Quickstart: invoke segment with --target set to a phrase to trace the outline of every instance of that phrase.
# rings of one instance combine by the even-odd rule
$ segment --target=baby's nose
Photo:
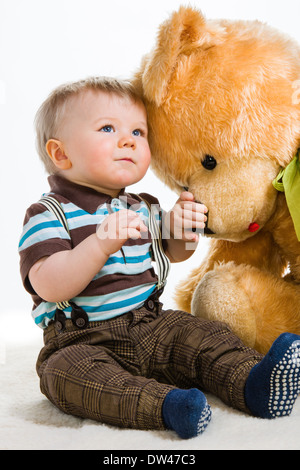
[[[135,149],[136,147],[136,143],[134,137],[130,135],[126,136],[124,136],[120,138],[118,144],[119,148],[130,148]]]

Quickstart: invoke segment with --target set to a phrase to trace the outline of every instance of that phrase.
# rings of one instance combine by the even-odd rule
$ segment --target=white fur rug
[[[273,421],[257,419],[243,414],[227,407],[213,396],[207,396],[212,407],[213,417],[207,429],[202,435],[188,441],[179,439],[172,431],[143,431],[115,428],[88,420],[84,420],[64,414],[58,410],[40,393],[38,378],[35,371],[35,361],[42,344],[42,332],[28,319],[28,312],[22,312],[19,317],[20,321],[14,338],[0,338],[0,385],[1,389],[0,412],[0,449],[5,450],[142,450],[224,450],[230,449],[237,450],[255,449],[272,450],[300,450],[300,398],[296,403],[291,416]],[[0,314],[2,331],[9,331],[9,315]]]

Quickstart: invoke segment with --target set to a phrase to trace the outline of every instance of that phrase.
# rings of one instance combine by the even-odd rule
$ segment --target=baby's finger
[[[180,194],[180,201],[194,201],[194,196],[191,192],[187,191],[185,191]]]
[[[182,210],[189,210],[195,212],[203,213],[207,213],[208,211],[208,209],[204,204],[198,203],[194,201],[180,201],[179,204]]]
[[[129,227],[128,230],[128,234],[129,238],[134,239],[140,239],[141,237],[141,231],[135,228],[131,227]]]
[[[198,230],[202,230],[204,229],[206,225],[204,221],[198,221],[200,222],[189,220],[184,220],[183,223],[183,229],[185,230],[189,230],[193,229]]]
[[[207,217],[205,214],[205,213],[198,211],[194,211],[187,209],[183,209],[182,213],[182,217],[183,219],[188,221],[205,222],[207,221]]]
[[[185,241],[194,242],[198,243],[199,239],[199,235],[197,233],[188,231],[190,232],[184,232],[183,236],[183,240]]]
[[[196,207],[195,209],[197,212],[206,213],[208,212],[208,209],[204,204],[196,202],[195,205],[196,203]]]
[[[140,230],[144,232],[148,230],[141,218],[136,214],[135,215],[135,216],[128,220],[128,227],[135,228]]]

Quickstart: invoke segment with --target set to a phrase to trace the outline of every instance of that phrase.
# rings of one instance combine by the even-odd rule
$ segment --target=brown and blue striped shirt
[[[134,210],[139,214],[146,226],[148,226],[149,212],[147,205],[139,196],[121,191],[117,198],[112,198],[108,195],[100,193],[90,188],[76,184],[56,175],[49,176],[50,194],[61,204],[67,219],[70,235],[56,217],[41,204],[37,202],[29,207],[25,216],[23,230],[20,239],[19,248],[21,277],[26,290],[31,294],[34,302],[32,313],[35,323],[44,329],[54,316],[57,304],[46,301],[39,297],[30,284],[28,274],[32,266],[41,258],[63,250],[70,250],[96,231],[97,226],[102,223],[111,211],[117,211],[124,208]],[[152,265],[151,236],[149,232],[139,240],[128,240],[121,250],[111,255],[103,267],[84,290],[71,300],[84,309],[87,313],[90,321],[96,321],[109,319],[141,306],[154,290],[157,282],[157,278]],[[157,199],[147,194],[142,194],[142,198],[159,208],[159,203]],[[66,307],[65,312],[67,319],[71,314],[71,307]]]

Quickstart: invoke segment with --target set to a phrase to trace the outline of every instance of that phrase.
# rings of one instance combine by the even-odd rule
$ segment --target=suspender
[[[140,197],[147,205],[149,213],[149,228],[152,239],[152,245],[154,260],[156,263],[158,280],[157,289],[162,288],[165,284],[170,268],[170,262],[163,249],[162,242],[162,235],[158,222],[155,217],[155,213],[152,211],[150,203],[144,199]],[[43,196],[38,202],[44,205],[58,219],[69,234],[70,233],[67,220],[61,205],[56,199],[50,196]],[[57,308],[62,309],[72,305],[67,301],[57,303]]]
[[[42,197],[38,202],[45,206],[49,211],[53,213],[55,217],[59,220],[67,232],[70,234],[67,221],[64,212],[60,203],[54,198],[50,196],[42,196]]]
[[[154,260],[156,263],[158,279],[158,283],[157,288],[160,289],[165,285],[170,268],[170,262],[164,251],[162,243],[162,232],[159,227],[159,223],[156,219],[149,202],[142,198],[141,198],[146,204],[148,208],[149,214],[149,229],[151,234],[152,240],[152,245]]]
[[[53,213],[54,215],[60,222],[68,233],[70,234],[70,233],[66,217],[61,205],[56,199],[50,196],[42,196],[42,197],[38,202],[46,207],[49,211]],[[64,302],[60,302],[56,303],[56,305],[59,310],[63,310],[65,308],[69,307],[71,304],[67,301],[62,301]]]

